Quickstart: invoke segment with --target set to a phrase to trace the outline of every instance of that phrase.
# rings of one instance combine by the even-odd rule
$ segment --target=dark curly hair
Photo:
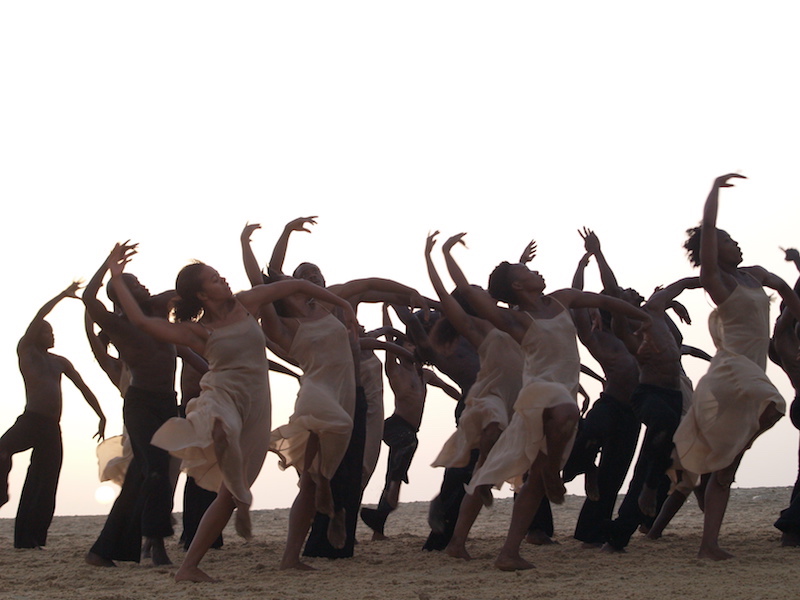
[[[510,273],[513,265],[507,261],[503,261],[493,270],[489,277],[488,286],[488,291],[491,296],[496,299],[511,305],[517,304],[516,298],[516,294],[513,288]]]
[[[702,226],[697,226],[686,230],[687,238],[683,245],[689,260],[695,267],[699,267],[701,263],[700,256],[700,250],[702,234]]]
[[[200,261],[194,261],[181,269],[176,279],[176,291],[178,296],[173,303],[173,313],[175,320],[179,322],[186,321],[196,321],[202,316],[203,308],[202,303],[197,296],[201,289],[202,285],[200,276],[203,270],[207,265]]]

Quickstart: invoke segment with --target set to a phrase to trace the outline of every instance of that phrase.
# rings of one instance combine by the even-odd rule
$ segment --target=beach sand
[[[737,557],[717,563],[696,559],[703,518],[692,498],[659,541],[649,541],[637,532],[625,554],[609,554],[583,549],[571,535],[583,498],[569,495],[563,506],[553,508],[558,544],[542,548],[524,544],[523,555],[538,567],[527,572],[503,573],[491,566],[509,523],[511,500],[497,500],[493,509],[484,510],[476,523],[468,547],[474,559],[469,562],[453,559],[441,553],[420,551],[428,532],[426,522],[428,503],[404,503],[387,521],[387,541],[373,542],[369,530],[360,523],[355,558],[341,560],[305,559],[318,570],[313,572],[285,572],[277,569],[286,536],[288,509],[253,512],[254,540],[249,543],[237,538],[229,525],[223,549],[209,552],[201,566],[221,582],[213,584],[174,583],[175,568],[122,563],[115,569],[86,566],[82,558],[103,526],[105,516],[56,517],[51,527],[46,550],[13,550],[13,519],[0,519],[0,599],[55,599],[109,600],[160,599],[232,599],[236,598],[340,600],[449,600],[559,598],[574,600],[606,598],[632,599],[660,597],[713,599],[797,599],[800,595],[800,548],[780,547],[780,532],[771,525],[789,500],[790,488],[733,489],[720,543]],[[171,539],[167,546],[174,561],[181,562],[183,553]]]

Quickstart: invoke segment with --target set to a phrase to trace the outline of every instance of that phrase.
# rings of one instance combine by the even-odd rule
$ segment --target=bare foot
[[[342,508],[331,518],[329,520],[327,531],[327,538],[331,545],[336,549],[341,549],[345,546],[347,537],[346,522],[346,512],[344,508]]]
[[[373,531],[372,540],[373,541],[384,541],[389,539],[386,535],[382,533],[377,531]]]
[[[585,474],[585,483],[584,481],[586,497],[593,502],[598,502],[600,499],[599,482],[598,484],[597,468],[589,468]]]
[[[657,515],[657,490],[644,484],[638,498],[638,506],[642,513],[653,518]]]
[[[512,556],[506,555],[501,553],[494,562],[494,566],[503,571],[509,571],[526,570],[536,568],[533,564],[525,560],[520,555]]]
[[[471,560],[471,555],[467,552],[466,547],[462,544],[455,544],[451,541],[448,545],[444,550],[446,554],[452,557],[467,560]]]
[[[781,547],[795,547],[800,546],[800,536],[792,533],[783,532],[781,538]]]
[[[735,556],[723,550],[717,546],[716,547],[704,546],[702,544],[698,553],[698,558],[703,559],[707,559],[717,561],[732,559]]]
[[[291,569],[303,571],[315,571],[316,569],[310,565],[302,562],[298,559],[296,559],[291,562],[287,563],[282,562],[279,567],[279,570],[287,570]]]
[[[219,579],[213,578],[197,567],[191,567],[182,565],[175,574],[175,581],[178,582],[184,581],[195,582],[219,582]]]
[[[538,529],[535,529],[528,532],[525,538],[526,542],[533,545],[543,546],[548,545],[553,545],[558,543],[549,536],[543,531]]]
[[[116,564],[112,560],[104,558],[90,551],[85,555],[85,562],[90,565],[100,567],[116,567]]]
[[[164,542],[163,538],[147,538],[150,540],[151,556],[153,565],[158,566],[170,565],[173,564],[168,555],[164,546]]]
[[[626,553],[625,548],[619,549],[607,543],[606,543],[600,548],[601,552],[612,554],[619,553]]]
[[[542,473],[542,480],[544,487],[546,497],[554,504],[563,504],[565,499],[566,489],[564,485],[563,480],[559,472],[546,469]]]
[[[646,535],[650,532],[651,528],[644,524],[640,524],[639,528],[638,526],[638,531],[643,534]]]

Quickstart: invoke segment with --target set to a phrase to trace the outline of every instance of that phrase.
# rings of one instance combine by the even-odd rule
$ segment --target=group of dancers
[[[154,296],[126,268],[137,251],[136,243],[118,243],[83,290],[87,335],[98,362],[124,397],[123,418],[131,461],[116,461],[122,489],[85,561],[101,568],[147,556],[157,565],[171,564],[164,540],[173,534],[171,515],[175,479],[170,456],[178,457],[188,478],[184,494],[184,558],[175,580],[213,581],[198,565],[208,550],[222,544],[221,533],[234,513],[237,534],[250,539],[251,488],[269,450],[279,454],[281,467],[297,469],[299,492],[291,508],[281,568],[310,569],[300,556],[346,557],[354,555],[356,523],[360,517],[381,540],[414,456],[428,385],[438,386],[456,400],[456,429],[433,463],[444,468],[442,488],[429,507],[430,534],[423,548],[469,560],[468,534],[482,507],[492,505],[492,490],[510,482],[516,491],[508,533],[494,564],[503,571],[533,568],[520,552],[522,542],[551,543],[553,534],[551,504],[564,503],[565,482],[584,474],[587,495],[573,535],[587,548],[622,552],[637,529],[656,540],[692,492],[705,514],[699,556],[717,561],[731,557],[718,542],[733,479],[744,452],[786,412],[786,404],[765,373],[767,355],[784,370],[797,391],[800,380],[800,299],[793,287],[760,266],[741,267],[742,252],[728,233],[716,227],[719,193],[741,175],[717,177],[704,206],[701,224],[689,230],[685,248],[699,274],[659,288],[647,299],[618,283],[593,230],[580,230],[585,249],[570,287],[545,294],[545,277],[527,266],[537,253],[535,241],[528,245],[517,263],[501,262],[490,274],[487,290],[470,283],[452,255],[466,234],[456,234],[442,243],[444,262],[456,289],[449,294],[432,257],[440,233],[428,235],[424,255],[436,299],[390,279],[368,278],[328,287],[317,265],[302,262],[289,277],[282,268],[291,233],[308,230],[316,217],[297,218],[285,227],[263,272],[249,244],[259,225],[246,225],[241,236],[242,257],[252,289],[233,294],[223,275],[201,261],[185,266],[177,276],[175,289]],[[27,399],[24,413],[0,439],[0,471],[7,482],[13,453],[34,448],[15,523],[15,548],[43,547],[53,514],[61,457],[61,374],[71,379],[100,418],[97,438],[104,439],[105,418],[98,402],[69,361],[51,352],[54,333],[44,317],[64,298],[78,298],[75,282],[40,309],[17,346]],[[686,346],[668,311],[689,322],[677,296],[692,288],[702,288],[716,307],[709,322],[716,355]],[[273,369],[298,378],[300,387],[289,422],[272,429],[268,370]],[[777,523],[785,545],[800,545],[800,479]],[[362,494],[377,464],[382,439],[389,449],[385,487],[376,508],[361,507]],[[362,301],[383,303],[383,326],[370,332],[359,325],[355,312]],[[578,407],[581,371],[603,381],[603,391],[589,411]],[[693,388],[680,363],[686,352],[711,360],[706,373]],[[603,293],[583,292],[584,272],[593,257],[600,271]],[[615,499],[632,464],[642,424],[646,429],[629,487],[614,519]],[[784,300],[771,338],[767,287]],[[384,421],[382,368],[395,397],[395,412]],[[579,341],[601,366],[602,376],[580,365]],[[175,389],[177,358],[182,358],[180,407]],[[97,296],[106,276],[111,310]],[[785,256],[800,268],[800,253],[788,249]],[[0,506],[8,501],[7,483],[0,488]],[[796,399],[791,412],[794,425],[800,426]],[[289,366],[266,358],[267,348]],[[385,352],[383,365],[374,352]]]

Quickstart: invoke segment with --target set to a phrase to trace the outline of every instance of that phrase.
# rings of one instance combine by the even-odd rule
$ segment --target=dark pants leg
[[[440,492],[431,502],[431,512],[437,512],[436,519],[440,520],[443,526],[442,531],[431,531],[424,545],[422,550],[442,550],[447,547],[453,535],[458,516],[461,503],[466,493],[463,487],[469,483],[475,466],[479,457],[479,451],[476,449],[471,452],[469,464],[465,467],[453,468],[446,468]]]
[[[14,548],[34,548],[46,545],[47,532],[52,520],[55,508],[55,498],[62,461],[63,452],[60,427],[57,421],[34,413],[25,412],[17,419],[15,423],[0,439],[0,448],[10,461],[12,455],[32,448],[30,463],[20,497],[15,523]]]
[[[619,510],[617,519],[604,526],[607,543],[619,550],[625,547],[640,524],[648,522],[648,518],[640,510],[638,501],[644,485],[661,491],[660,495],[663,499],[665,473],[671,462],[671,453],[674,446],[672,439],[680,421],[682,401],[680,391],[670,390],[654,386],[640,385],[632,397],[632,405],[635,413],[647,429],[628,490]]]
[[[216,493],[198,486],[193,477],[187,477],[184,489],[183,504],[183,532],[180,540],[184,548],[188,550],[195,535],[201,519],[210,505],[216,497]],[[211,548],[220,548],[223,544],[222,534],[220,534],[216,540],[212,544]]]
[[[178,414],[174,394],[161,396],[131,387],[126,394],[123,417],[133,450],[133,459],[128,468],[121,491],[113,505],[103,529],[90,552],[108,560],[140,561],[141,537],[167,537],[173,534],[171,518],[173,492],[169,476],[169,453],[150,444],[153,434],[166,420]]]
[[[789,507],[781,511],[779,519],[775,522],[774,526],[783,532],[795,535],[800,537],[800,447],[798,453],[798,476],[794,485],[791,495]],[[800,398],[795,397],[790,408],[790,417],[793,425],[800,430]]]
[[[579,515],[574,535],[576,539],[588,543],[601,543],[605,540],[602,530],[602,523],[612,517],[618,493],[630,466],[636,449],[640,427],[640,423],[630,407],[613,399],[600,397],[586,416],[579,431],[573,451],[568,462],[572,464],[576,475],[594,467],[594,460],[597,452],[601,451],[600,463],[597,467],[597,480],[600,499],[595,501],[586,499]]]
[[[345,509],[346,542],[342,549],[334,548],[328,540],[327,531],[330,517],[319,513],[315,516],[309,536],[303,552],[304,556],[335,558],[348,558],[354,555],[355,535],[362,496],[361,486],[364,448],[366,437],[367,402],[363,387],[357,387],[353,431],[347,451],[331,482],[332,493],[336,510]]]

